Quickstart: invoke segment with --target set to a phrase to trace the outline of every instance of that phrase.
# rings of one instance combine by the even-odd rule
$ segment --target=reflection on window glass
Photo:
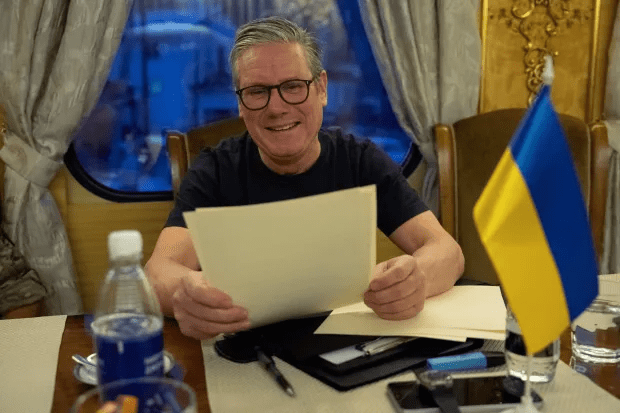
[[[367,137],[378,143],[397,163],[402,163],[411,145],[410,139],[399,126],[392,111],[361,22],[357,2],[345,0],[183,0],[135,0],[125,29],[124,35],[110,73],[98,103],[75,137],[74,146],[78,160],[91,177],[109,188],[130,192],[171,191],[171,180],[164,136],[168,130],[186,131],[197,126],[238,115],[236,96],[233,89],[228,57],[232,47],[236,28],[249,20],[276,14],[289,18],[316,34],[324,49],[324,65],[328,75],[328,104],[324,112],[324,127],[336,125],[359,137]]]

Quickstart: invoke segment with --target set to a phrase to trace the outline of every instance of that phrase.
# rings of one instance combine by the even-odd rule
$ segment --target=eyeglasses
[[[277,89],[280,96],[286,103],[294,105],[300,104],[306,101],[309,95],[309,86],[315,79],[307,80],[292,79],[284,82],[278,85],[264,86],[251,86],[238,90],[235,92],[239,97],[243,105],[250,110],[259,110],[264,108],[269,104],[272,89]]]

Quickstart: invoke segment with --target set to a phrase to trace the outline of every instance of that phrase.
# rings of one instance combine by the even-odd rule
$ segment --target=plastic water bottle
[[[126,230],[109,233],[108,246],[110,267],[100,290],[99,301],[91,327],[94,335],[97,358],[97,371],[99,384],[105,384],[116,380],[146,376],[163,376],[164,365],[163,354],[163,319],[159,303],[141,265],[142,253],[142,237],[138,231]]]
[[[516,377],[524,381],[527,379],[527,358],[525,345],[521,331],[517,321],[509,307],[507,307],[505,352],[506,364],[509,376]],[[529,381],[534,383],[539,382],[548,382],[553,379],[558,361],[560,357],[560,340],[558,338],[542,350],[534,354],[531,361]]]

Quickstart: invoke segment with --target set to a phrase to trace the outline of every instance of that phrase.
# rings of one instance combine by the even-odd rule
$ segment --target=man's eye
[[[284,92],[293,93],[299,92],[301,88],[301,84],[297,83],[292,83],[294,84],[287,84],[282,87]]]
[[[263,88],[255,88],[257,89],[252,89],[246,90],[246,94],[249,96],[256,97],[264,96],[262,95],[266,94],[266,90]]]

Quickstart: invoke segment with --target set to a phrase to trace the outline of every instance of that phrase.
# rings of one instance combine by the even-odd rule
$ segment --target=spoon
[[[76,363],[80,364],[89,369],[96,369],[96,365],[84,357],[78,354],[73,354],[72,358]]]

